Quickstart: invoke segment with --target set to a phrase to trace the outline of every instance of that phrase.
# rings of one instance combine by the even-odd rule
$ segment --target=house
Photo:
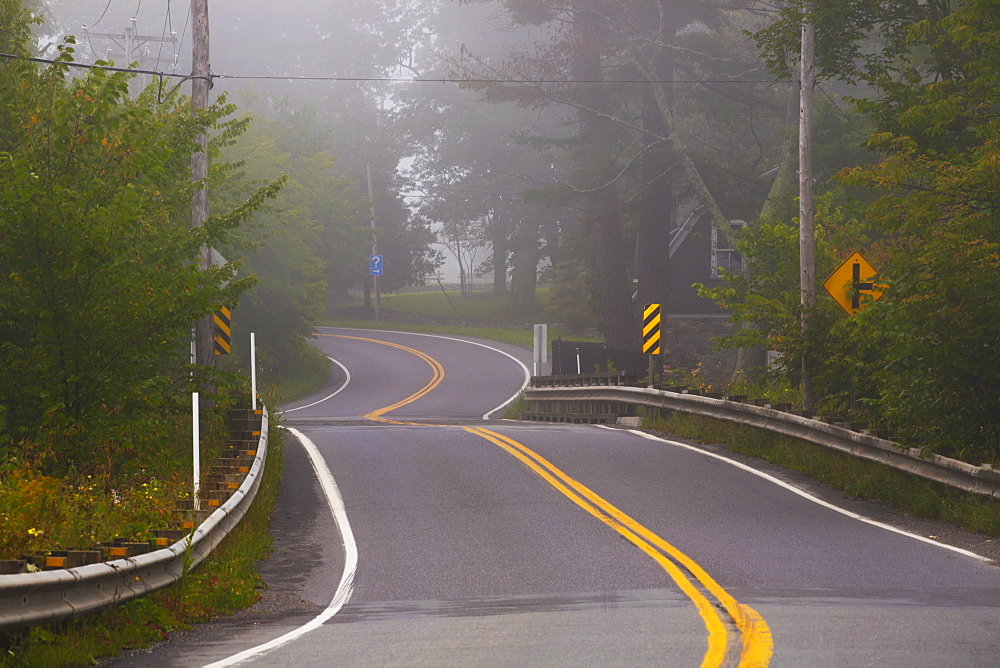
[[[726,236],[717,229],[710,215],[701,206],[688,212],[678,226],[671,231],[670,260],[668,267],[668,292],[666,310],[668,317],[689,315],[718,317],[728,315],[711,300],[699,296],[692,284],[700,283],[708,287],[724,286],[720,266],[736,274],[744,270],[744,259],[732,246]],[[731,220],[729,224],[735,228],[742,227],[746,224],[744,220]]]

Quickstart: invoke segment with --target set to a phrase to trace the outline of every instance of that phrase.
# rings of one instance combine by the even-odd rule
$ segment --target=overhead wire
[[[108,1],[100,17],[93,23],[85,26],[89,28],[94,27],[101,22],[106,15],[110,7],[112,0],[108,0]]]
[[[191,3],[188,3],[188,6],[185,19],[184,27],[181,33],[181,39],[180,44],[176,47],[174,68],[176,71],[177,63],[177,52],[182,52],[183,48],[184,40],[186,36],[189,22],[191,14]]]
[[[170,20],[170,13],[171,9],[170,4],[170,0],[167,0],[166,7],[166,14],[164,20],[163,27],[161,31],[161,37],[154,68],[158,70],[159,66],[168,25]]]
[[[536,85],[547,84],[607,84],[611,85],[628,84],[664,84],[677,83],[686,84],[709,83],[717,84],[728,83],[776,83],[776,79],[616,79],[612,80],[600,79],[513,79],[491,78],[462,79],[448,78],[367,77],[317,76],[275,75],[241,75],[215,74],[212,78],[221,79],[244,80],[324,81],[363,83],[449,83],[524,84]]]
[[[159,71],[131,68],[118,68],[101,65],[70,62],[44,58],[26,57],[13,54],[0,53],[0,58],[19,59],[48,64],[60,63],[72,67],[88,69],[104,69],[113,71],[174,77],[215,79],[224,80],[273,80],[296,81],[321,81],[359,83],[466,83],[538,85],[543,84],[665,84],[678,83],[687,84],[710,83],[716,84],[735,83],[780,83],[779,79],[735,79],[731,78],[713,79],[621,79],[611,80],[595,79],[591,80],[555,79],[512,79],[490,78],[465,79],[445,78],[368,77],[320,76],[270,75],[244,75],[212,74],[200,76],[183,75]]]

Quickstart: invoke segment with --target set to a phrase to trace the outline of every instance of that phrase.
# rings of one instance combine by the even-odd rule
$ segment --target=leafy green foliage
[[[253,279],[234,280],[233,265],[202,270],[195,264],[203,247],[219,247],[281,184],[269,184],[198,228],[190,227],[190,198],[197,185],[190,182],[189,162],[198,133],[214,130],[219,144],[231,141],[242,131],[242,123],[225,119],[235,110],[223,101],[195,114],[177,98],[158,106],[151,94],[129,99],[126,74],[95,70],[71,80],[64,63],[73,59],[71,39],[60,50],[59,62],[39,71],[34,64],[14,63],[18,84],[0,90],[4,132],[0,149],[0,365],[5,371],[0,378],[0,450],[6,457],[32,458],[44,473],[60,474],[69,470],[113,476],[153,463],[158,452],[171,441],[178,390],[188,382],[189,371],[182,368],[193,322],[223,304],[233,305]]]
[[[918,438],[924,447],[988,459],[1000,451],[1000,433],[994,413],[1000,401],[1000,366],[994,363],[1000,351],[1000,220],[1000,126],[995,113],[1000,100],[1000,20],[994,3],[973,0],[944,17],[919,21],[908,34],[909,43],[922,56],[903,80],[882,80],[883,100],[856,102],[876,122],[877,130],[870,143],[886,156],[882,163],[846,172],[845,181],[867,185],[885,194],[871,207],[870,220],[888,237],[885,279],[891,287],[889,298],[865,315],[864,324],[878,331],[878,344],[885,349],[885,363],[872,372],[877,376],[882,410],[896,427]],[[916,75],[917,70],[936,73],[936,80],[925,81]]]
[[[259,114],[240,143],[224,152],[239,167],[230,177],[221,201],[242,199],[253,187],[246,181],[259,182],[277,171],[286,178],[282,200],[258,213],[253,227],[239,241],[233,240],[234,252],[243,252],[243,267],[257,278],[255,289],[245,292],[233,314],[234,331],[241,332],[235,347],[247,363],[247,332],[257,333],[259,370],[267,377],[284,379],[305,360],[315,363],[306,348],[318,319],[325,314],[330,293],[347,290],[357,284],[360,276],[366,276],[371,237],[368,227],[367,198],[362,198],[351,183],[336,177],[338,166],[308,107],[294,112],[280,105],[271,115]]]
[[[922,16],[940,11],[941,1],[921,2],[917,0],[825,0],[819,3],[808,0],[789,0],[783,3],[776,20],[757,31],[748,33],[755,42],[769,69],[783,78],[791,78],[801,45],[801,24],[808,19],[815,27],[815,65],[820,79],[838,78],[851,82],[870,79],[892,66],[893,62],[907,51],[905,40],[906,28]]]
[[[0,516],[4,529],[0,536],[0,558],[14,559],[53,547],[88,549],[118,537],[139,541],[152,540],[154,530],[171,528],[173,505],[185,482],[189,487],[191,482],[169,475],[167,480],[152,478],[133,486],[124,486],[109,491],[102,482],[91,475],[63,479],[40,475],[30,467],[23,466],[10,472],[4,484],[0,484]]]
[[[843,311],[831,300],[821,295],[812,316],[814,335],[807,345],[802,338],[800,323],[799,267],[798,260],[798,228],[794,222],[764,219],[744,230],[736,246],[747,262],[744,274],[725,273],[726,285],[714,289],[699,285],[699,293],[732,312],[731,320],[737,325],[734,333],[719,340],[723,347],[759,347],[779,353],[781,362],[768,371],[771,383],[781,388],[797,385],[803,357],[807,355],[815,366],[814,379],[820,398],[820,409],[839,412],[846,410],[849,400],[851,377],[857,375],[856,365],[867,349],[858,345],[858,332],[851,322],[845,321]],[[849,216],[844,208],[833,205],[835,192],[820,200],[817,211],[816,250],[817,275],[826,276],[839,266],[846,254],[866,244],[866,236],[859,222]],[[754,384],[762,379],[742,378],[736,382]]]
[[[814,356],[825,407],[848,407],[842,378],[856,377],[859,405],[856,412],[911,438],[926,451],[962,457],[974,462],[998,462],[1000,434],[994,414],[1000,401],[1000,330],[1000,184],[997,107],[1000,102],[1000,20],[993,2],[974,0],[951,7],[946,3],[834,3],[817,10],[817,33],[838,6],[843,13],[840,22],[882,31],[884,49],[870,58],[863,55],[862,31],[842,34],[843,47],[826,66],[851,60],[846,77],[862,78],[878,90],[878,98],[852,100],[875,128],[867,145],[881,157],[876,164],[845,169],[840,176],[843,185],[868,188],[875,197],[861,222],[843,228],[851,234],[833,237],[829,210],[818,217],[827,236],[817,233],[817,276],[828,276],[830,253],[864,249],[889,288],[885,296],[853,319],[826,317],[829,305],[820,304],[816,329],[823,333],[812,350],[801,350],[791,325],[798,281],[787,264],[796,257],[789,228],[782,233],[768,224],[746,236],[742,249],[752,268],[748,277],[730,277],[729,286],[709,294],[732,309],[738,321],[758,317],[765,325],[759,333],[743,328],[733,338],[785,352],[790,361],[803,354]],[[790,42],[778,34],[789,13],[770,30],[757,33],[768,57],[789,52]]]
[[[0,668],[10,668],[82,665],[93,665],[98,658],[120,655],[123,650],[144,647],[166,639],[170,632],[229,613],[252,604],[260,598],[261,579],[254,565],[267,556],[271,548],[271,539],[268,528],[280,484],[283,465],[283,431],[274,426],[269,435],[269,451],[262,480],[254,502],[242,520],[198,568],[173,586],[108,610],[64,623],[32,627],[29,631],[9,636],[6,652],[0,650]]]

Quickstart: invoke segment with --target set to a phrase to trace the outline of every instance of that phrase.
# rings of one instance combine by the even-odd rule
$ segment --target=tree
[[[246,196],[256,184],[280,172],[286,179],[281,200],[259,212],[250,228],[240,238],[229,242],[234,254],[243,254],[243,270],[255,276],[256,286],[242,295],[239,306],[233,313],[233,331],[256,332],[259,349],[258,362],[271,378],[287,378],[316,362],[307,343],[332,300],[360,284],[359,266],[367,257],[370,246],[368,202],[351,182],[337,176],[337,161],[327,146],[327,135],[316,126],[315,112],[309,108],[293,110],[277,100],[269,114],[257,112],[243,141],[227,149],[226,157],[241,168],[231,175],[229,187],[221,192],[217,187],[213,203],[225,206]]]
[[[978,448],[981,457],[1000,452],[1000,433],[994,411],[1000,400],[1000,367],[986,360],[996,360],[1000,345],[996,323],[1000,317],[1000,182],[998,141],[1000,130],[995,111],[1000,107],[1000,17],[993,2],[970,0],[947,12],[937,2],[929,5],[926,16],[908,28],[905,41],[913,56],[899,77],[876,73],[871,77],[882,93],[881,99],[856,101],[858,106],[877,125],[869,143],[886,157],[879,163],[846,171],[843,178],[883,193],[870,209],[869,220],[885,236],[886,260],[882,278],[891,287],[886,297],[862,316],[866,326],[872,327],[885,352],[883,362],[872,370],[878,382],[880,406],[890,423],[916,437],[925,448],[958,452],[967,447]]]
[[[994,1],[976,0],[961,3],[888,1],[874,3],[845,0],[817,5],[818,64],[822,75],[863,83],[874,92],[867,98],[861,88],[852,103],[874,126],[867,146],[877,153],[874,164],[851,166],[841,171],[842,184],[870,189],[862,228],[849,248],[841,241],[840,252],[863,246],[867,234],[873,262],[881,271],[879,281],[889,286],[885,296],[851,321],[848,330],[835,322],[827,329],[842,334],[839,346],[831,341],[821,372],[829,377],[848,369],[868,383],[858,410],[916,440],[927,452],[964,453],[977,461],[995,460],[1000,442],[993,413],[1000,397],[1000,378],[994,360],[1000,344],[995,323],[1000,315],[1000,217],[997,173],[998,41],[1000,26]],[[780,74],[793,50],[792,29],[801,20],[803,3],[791,1],[773,26],[755,35],[772,67]],[[749,289],[743,307],[766,297],[760,289]],[[833,384],[823,398],[829,407],[838,401]],[[773,243],[746,252],[764,257]]]
[[[194,321],[224,304],[231,306],[253,280],[234,280],[232,264],[200,272],[194,262],[203,246],[220,246],[280,184],[263,186],[236,207],[211,217],[202,228],[191,229],[189,160],[197,133],[213,130],[219,143],[232,140],[243,128],[240,122],[226,119],[235,110],[223,101],[195,115],[177,98],[158,106],[153,95],[130,100],[127,75],[94,70],[75,80],[67,77],[73,42],[60,48],[58,62],[40,71],[32,63],[12,63],[20,85],[2,88],[0,106],[8,116],[0,152],[0,318],[0,394],[4,447],[49,454],[44,463],[55,468],[98,466],[106,475],[149,461],[142,446],[162,447],[172,391],[188,380],[180,371]]]
[[[560,202],[573,207],[584,223],[583,231],[596,237],[592,247],[601,295],[599,305],[609,346],[638,348],[638,307],[644,302],[666,303],[669,235],[675,223],[678,200],[701,204],[724,235],[729,234],[728,217],[748,217],[746,198],[724,198],[725,191],[746,192],[745,184],[756,181],[754,154],[775,152],[762,146],[756,133],[745,131],[746,120],[771,103],[768,95],[739,80],[754,69],[748,50],[733,46],[741,21],[715,6],[666,2],[606,2],[602,0],[509,0],[504,3],[512,23],[531,23],[540,33],[531,46],[497,61],[467,56],[464,74],[471,81],[489,79],[499,83],[470,83],[485,92],[486,99],[567,115],[568,108],[576,115],[577,133],[563,142],[559,158],[565,176]],[[674,81],[699,80],[705,83],[676,96]],[[707,160],[706,147],[728,156]],[[734,146],[752,159],[734,161]],[[633,305],[631,279],[639,279]],[[733,142],[735,132],[742,132],[745,138]],[[690,150],[694,138],[702,152]],[[734,164],[747,165],[736,174]],[[757,193],[757,207],[764,198]]]

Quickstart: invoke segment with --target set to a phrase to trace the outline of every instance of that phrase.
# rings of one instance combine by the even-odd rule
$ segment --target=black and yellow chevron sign
[[[215,312],[213,317],[215,326],[214,339],[214,355],[220,355],[231,354],[231,313],[229,309],[221,306],[220,310]]]
[[[661,354],[661,304],[648,304],[644,306],[643,316],[642,339],[642,349],[643,353],[654,354]]]

